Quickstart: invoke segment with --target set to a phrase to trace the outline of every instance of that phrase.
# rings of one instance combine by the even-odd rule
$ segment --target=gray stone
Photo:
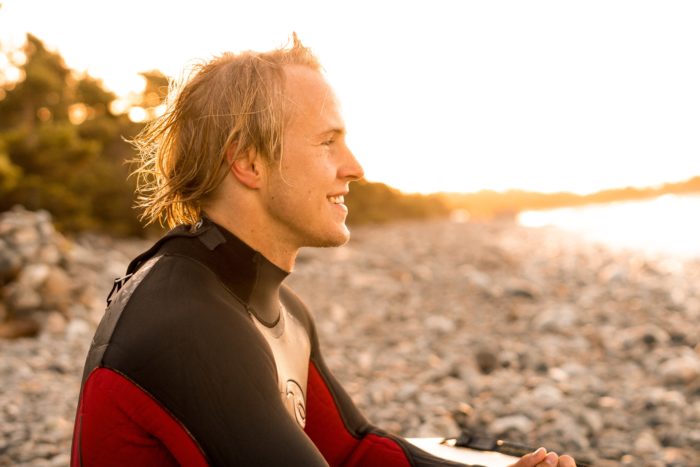
[[[532,393],[531,400],[539,407],[546,409],[554,408],[560,405],[564,399],[561,390],[552,385],[545,384],[535,388]]]
[[[439,333],[446,333],[453,332],[456,327],[453,321],[445,316],[435,315],[430,315],[425,320],[425,325],[428,330]]]
[[[41,305],[42,301],[41,295],[34,289],[19,282],[14,282],[4,287],[4,293],[6,302],[9,308],[9,311],[13,313],[38,309]]]
[[[659,368],[659,372],[665,384],[687,384],[697,380],[700,376],[700,357],[689,353],[680,357],[669,360],[663,363]]]
[[[489,427],[489,431],[497,436],[505,434],[511,431],[514,431],[523,434],[528,434],[534,429],[534,422],[524,415],[511,415],[496,419]]]
[[[559,306],[548,308],[539,313],[535,319],[533,324],[535,329],[540,332],[558,332],[565,331],[570,329],[578,324],[577,312],[575,308],[572,306],[564,304]]]
[[[476,268],[471,264],[465,264],[459,267],[458,272],[470,283],[482,289],[489,289],[492,283],[490,277],[485,273],[481,271]]]
[[[599,412],[589,409],[582,409],[580,416],[580,420],[587,429],[589,434],[594,435],[601,432],[604,426],[603,419]]]
[[[46,320],[44,326],[44,331],[54,334],[61,334],[65,332],[67,325],[66,319],[64,315],[56,311],[52,311],[47,315]]]
[[[51,265],[56,265],[61,261],[62,257],[60,250],[56,244],[51,243],[42,246],[39,251],[37,257],[38,261],[44,264]]]
[[[0,323],[0,338],[9,339],[15,339],[25,337],[34,337],[39,333],[40,327],[36,321],[26,318],[22,319],[14,319]]]
[[[32,289],[38,289],[44,282],[48,276],[51,269],[48,265],[39,263],[26,265],[21,271],[17,281],[25,287]]]
[[[634,449],[637,454],[644,455],[660,452],[662,447],[655,435],[651,430],[646,430],[641,432],[634,442]]]
[[[93,328],[89,324],[89,323],[82,319],[72,319],[68,324],[66,331],[66,338],[72,340],[88,337],[93,332]]]
[[[487,374],[491,373],[497,368],[499,364],[499,360],[498,356],[496,352],[492,350],[487,348],[483,348],[477,352],[475,356],[478,367],[482,373]]]
[[[669,333],[659,327],[652,324],[646,324],[624,329],[616,337],[618,347],[625,349],[638,348],[645,348],[649,347],[662,346],[668,343],[670,339]]]
[[[43,307],[47,309],[56,309],[65,313],[72,299],[72,282],[68,275],[62,268],[55,267],[51,267],[42,285],[40,290],[43,302]]]

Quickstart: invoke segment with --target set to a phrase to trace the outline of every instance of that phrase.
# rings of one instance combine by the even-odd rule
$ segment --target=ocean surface
[[[518,220],[521,225],[533,227],[553,226],[580,234],[585,238],[603,243],[614,248],[632,249],[641,250],[650,254],[668,254],[700,259],[700,195],[664,195],[657,198],[641,201],[630,201],[591,205],[573,208],[565,208],[543,211],[526,211],[521,213]]]

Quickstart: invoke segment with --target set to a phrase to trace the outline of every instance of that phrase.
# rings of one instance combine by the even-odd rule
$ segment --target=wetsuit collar
[[[181,225],[171,230],[148,250],[133,260],[127,270],[127,277],[134,273],[149,259],[157,254],[176,254],[190,257],[200,262],[214,272],[228,289],[246,306],[247,310],[266,326],[272,327],[280,320],[280,308],[279,291],[283,281],[290,273],[277,266],[223,227],[205,217],[194,226]]]
[[[199,229],[215,229],[224,240],[212,249],[216,255],[227,259],[227,267],[223,274],[219,274],[226,284],[245,304],[248,309],[260,322],[269,327],[275,326],[280,316],[280,309],[279,290],[284,280],[290,273],[278,267],[259,252],[252,248],[228,230],[205,217]]]

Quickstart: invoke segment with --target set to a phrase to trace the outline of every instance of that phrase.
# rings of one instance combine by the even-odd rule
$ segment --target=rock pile
[[[50,216],[46,211],[30,212],[16,206],[13,210],[0,214],[0,319],[0,337],[7,338],[34,336],[43,330],[54,334],[62,334],[70,321],[78,326],[92,324],[99,321],[104,298],[102,289],[115,277],[123,272],[123,264],[127,259],[124,253],[116,251],[95,251],[96,243],[109,243],[107,238],[84,236],[79,243],[70,242],[54,229]],[[86,321],[82,324],[76,324],[78,320]]]
[[[326,361],[373,424],[406,436],[450,436],[464,427],[521,442],[582,455],[600,466],[697,466],[700,455],[700,260],[642,256],[636,252],[612,251],[551,229],[526,229],[512,224],[467,224],[434,221],[354,229],[352,242],[342,248],[303,250],[294,273],[287,281],[307,302],[316,318]],[[142,242],[87,236],[68,242],[46,227],[37,227],[53,233],[58,259],[38,262],[40,246],[20,261],[21,268],[4,287],[7,313],[34,317],[40,330],[36,339],[0,340],[0,465],[67,465],[73,418],[84,356],[113,278],[122,274],[129,259],[147,246]],[[21,272],[31,264],[59,268],[69,281],[67,302],[45,296],[47,274]],[[19,307],[12,297],[18,282],[39,292],[31,307]],[[46,316],[58,312],[64,325],[51,325]],[[0,232],[17,231],[4,226],[0,220]],[[10,216],[26,217],[29,213],[18,211]]]
[[[38,318],[42,318],[40,312],[45,312],[50,322],[62,322],[71,303],[71,282],[65,269],[67,242],[54,230],[48,212],[30,213],[19,207],[0,216],[0,295],[3,299],[0,305],[0,336],[8,338],[37,335],[40,328]]]

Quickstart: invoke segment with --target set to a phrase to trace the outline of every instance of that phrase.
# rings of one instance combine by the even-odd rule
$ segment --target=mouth
[[[335,195],[333,196],[329,196],[327,197],[329,201],[333,204],[344,204],[344,195]]]
[[[344,215],[347,215],[348,211],[347,207],[344,203],[344,194],[340,194],[338,195],[334,195],[326,197],[331,204],[331,205],[338,209],[344,213]]]

